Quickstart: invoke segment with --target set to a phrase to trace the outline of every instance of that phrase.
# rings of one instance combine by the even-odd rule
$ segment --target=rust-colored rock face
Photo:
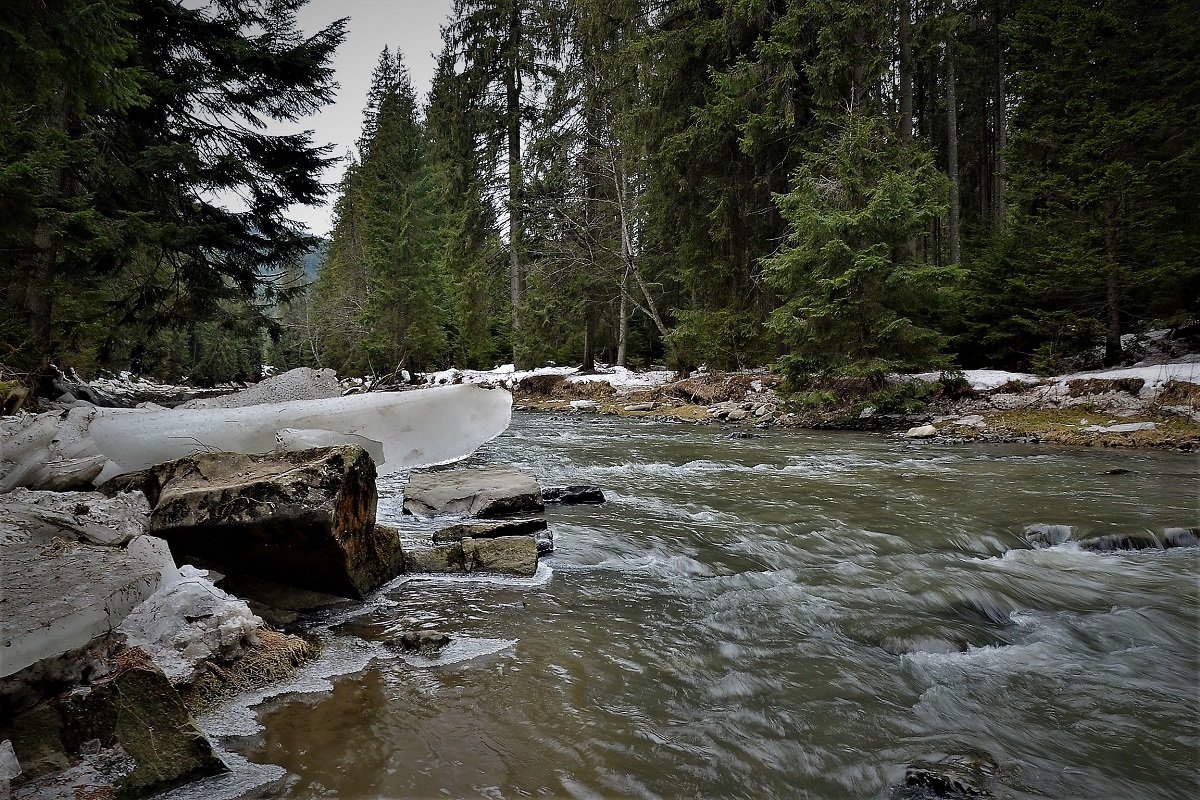
[[[395,576],[402,561],[395,532],[374,526],[377,499],[375,466],[369,455],[359,446],[342,446],[294,452],[253,455],[207,452],[153,467],[147,484],[156,487],[149,532],[167,539],[176,558],[198,557],[219,563],[229,571],[258,576],[281,583],[354,598],[358,598]]]

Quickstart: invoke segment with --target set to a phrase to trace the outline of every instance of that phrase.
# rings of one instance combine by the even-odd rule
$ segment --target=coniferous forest
[[[341,374],[387,374],[504,363],[740,368],[770,365],[800,389],[815,375],[878,382],[891,371],[986,366],[1048,372],[1121,362],[1123,333],[1196,323],[1200,298],[1200,14],[1189,0],[456,0],[429,95],[418,97],[400,52],[380,53],[355,155],[330,193],[335,225],[325,241],[287,221],[287,206],[318,200],[331,149],[303,134],[275,135],[268,122],[304,120],[333,97],[329,59],[343,37],[344,21],[314,35],[296,27],[297,0],[230,0],[192,11],[171,0],[24,0],[0,4],[0,303],[0,379],[36,375],[51,363],[83,372],[122,369],[199,383],[251,377],[262,365],[335,367]]]

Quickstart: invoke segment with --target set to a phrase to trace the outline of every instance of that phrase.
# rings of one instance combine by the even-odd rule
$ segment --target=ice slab
[[[148,535],[135,538],[125,549],[72,543],[47,543],[43,537],[33,536],[25,540],[4,543],[4,612],[0,617],[0,677],[11,675],[44,659],[54,657],[83,646],[114,629],[138,605],[158,588],[164,568],[174,565],[165,541]]]
[[[421,466],[431,466],[460,460],[506,429],[511,419],[512,396],[504,390],[467,385],[459,385],[410,391],[371,393],[332,398],[272,403],[225,409],[180,409],[161,411],[126,409],[95,409],[88,430],[98,450],[127,472],[180,458],[198,451],[227,451],[251,454],[275,451],[280,439],[306,447],[318,439],[328,439],[331,431],[381,444],[383,457],[376,462],[379,475]]]

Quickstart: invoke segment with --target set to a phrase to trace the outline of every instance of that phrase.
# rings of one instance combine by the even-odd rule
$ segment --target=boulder
[[[1072,539],[1075,528],[1069,525],[1038,523],[1025,527],[1024,532],[1024,539],[1035,548],[1042,548],[1062,544]]]
[[[404,633],[399,640],[399,644],[402,650],[410,652],[416,652],[428,656],[434,655],[451,642],[451,636],[436,630],[411,630]]]
[[[998,770],[997,764],[991,757],[981,753],[949,755],[932,760],[912,762],[906,769],[903,785],[894,788],[891,794],[892,800],[966,800],[970,798],[985,798],[993,796],[991,788]]]
[[[503,536],[534,534],[547,528],[546,521],[543,517],[513,519],[464,522],[435,531],[432,538],[435,543],[443,543],[459,541],[467,537],[479,539]]]
[[[1150,549],[1163,549],[1163,544],[1152,534],[1148,532],[1132,534],[1108,534],[1090,537],[1078,541],[1081,549],[1097,552],[1108,552]]]
[[[412,473],[404,491],[404,512],[423,516],[454,515],[473,517],[500,517],[517,514],[543,512],[544,506],[541,489],[533,475],[508,467],[490,467],[482,469],[467,469]]]
[[[227,769],[188,714],[180,696],[160,670],[140,650],[132,649],[118,656],[112,676],[42,704],[0,726],[0,738],[11,739],[22,770],[22,783],[61,771],[81,756],[95,755],[101,749],[119,748],[125,756],[123,774],[113,784],[116,797],[139,797],[162,791]]]
[[[543,500],[548,503],[573,504],[598,504],[606,502],[601,488],[593,485],[572,485],[561,487],[547,487],[542,490]]]
[[[246,574],[289,585],[357,599],[397,575],[401,561],[399,541],[394,531],[374,525],[377,498],[375,465],[361,446],[351,445],[295,452],[252,455],[229,453],[202,453],[150,468],[138,485],[151,497],[150,532],[167,540],[177,558],[196,557],[222,565],[225,571]]]
[[[1165,547],[1195,547],[1200,546],[1200,528],[1189,528],[1174,527],[1164,529],[1163,534],[1163,543]]]
[[[642,402],[640,403],[634,403],[625,405],[623,409],[627,412],[649,412],[653,410],[655,404],[652,402]]]
[[[411,549],[405,553],[406,571],[438,574],[486,572],[526,577],[532,576],[537,570],[538,546],[533,537],[526,536],[503,536],[495,538],[481,539],[465,538],[458,542],[424,549]]]
[[[910,428],[903,434],[904,438],[919,439],[931,438],[937,435],[937,429],[932,425],[927,425],[929,424]]]

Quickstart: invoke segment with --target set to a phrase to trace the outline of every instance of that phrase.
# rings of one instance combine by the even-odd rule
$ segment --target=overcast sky
[[[442,44],[440,28],[450,17],[453,0],[311,0],[299,13],[299,22],[306,32],[315,33],[338,18],[349,17],[346,36],[332,61],[340,85],[335,102],[304,122],[304,127],[313,129],[317,143],[335,143],[335,154],[342,156],[351,150],[360,132],[362,115],[372,71],[384,45],[402,52],[418,96],[423,103],[433,77],[436,55]],[[325,235],[330,231],[333,196],[325,207],[294,207],[290,213],[291,217],[307,225],[314,234]],[[336,183],[345,167],[339,164],[323,177],[326,183]]]

